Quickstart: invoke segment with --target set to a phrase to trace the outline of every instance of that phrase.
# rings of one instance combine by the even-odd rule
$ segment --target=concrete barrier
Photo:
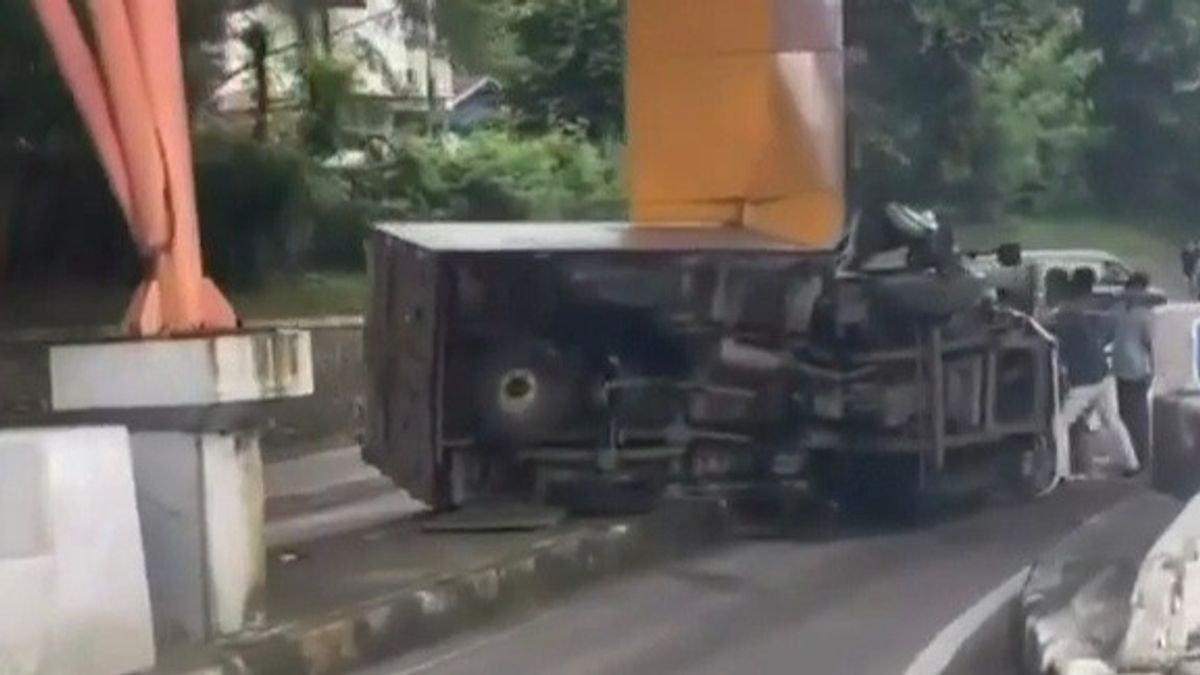
[[[1182,499],[1188,499],[1200,490],[1200,394],[1182,392],[1162,394],[1155,397],[1152,410],[1155,454],[1152,469],[1152,480],[1154,488]]]
[[[130,440],[157,642],[161,646],[212,639],[241,632],[261,621],[265,579],[264,484],[256,406],[267,400],[313,394],[310,334],[297,330],[245,330],[234,333],[173,339],[115,340],[51,346],[49,355],[53,406],[57,409],[128,426],[132,431]]]
[[[362,318],[352,316],[251,322],[247,328],[304,330],[311,334],[315,396],[264,402],[255,409],[266,423],[261,440],[265,461],[269,462],[356,444],[360,427],[365,377],[362,350]],[[26,331],[0,334],[0,428],[89,423],[86,416],[76,413],[54,411],[51,398],[49,348],[54,345],[118,337],[115,331],[104,329],[84,330]]]
[[[1191,391],[1200,391],[1200,377],[1197,370],[1197,323],[1200,319],[1200,303],[1172,303],[1155,309],[1152,328],[1152,340],[1156,365],[1154,393],[1161,394]]]
[[[1082,673],[1113,661],[1128,627],[1133,589],[1145,556],[1183,506],[1179,501],[1166,496],[1148,492],[1128,499],[1109,510],[1090,519],[1037,561],[1021,594],[1022,658],[1024,672],[1039,675],[1043,673]]]
[[[1200,498],[1194,498],[1161,534],[1143,560],[1132,595],[1130,621],[1116,661],[1123,669],[1133,671],[1168,671],[1195,654],[1194,646],[1200,637]]]
[[[1152,392],[1152,478],[1155,488],[1185,499],[1189,498],[1200,489],[1200,339],[1200,303],[1166,305],[1154,311],[1153,338],[1155,362],[1155,380]]]
[[[69,673],[116,675],[140,670],[155,664],[155,651],[146,571],[136,504],[129,435],[120,427],[0,431],[0,672],[9,675],[53,675]]]

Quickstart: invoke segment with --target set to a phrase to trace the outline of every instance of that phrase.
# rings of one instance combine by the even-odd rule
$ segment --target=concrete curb
[[[1016,654],[1020,643],[1019,614],[1021,592],[1027,582],[1031,568],[1025,568],[994,589],[940,632],[905,671],[905,675],[1011,675],[1018,667]]]
[[[1129,621],[1130,599],[1143,559],[1161,533],[1184,506],[1177,500],[1156,493],[1143,493],[1128,499],[1087,521],[1035,563],[1020,597],[1020,617],[1023,637],[1022,664],[1026,673],[1053,673],[1094,672],[1080,669],[1109,661],[1115,656]]]
[[[657,511],[641,518],[590,522],[540,541],[528,548],[465,573],[435,576],[353,606],[332,608],[322,615],[267,629],[218,646],[203,663],[161,668],[157,673],[174,675],[257,674],[320,675],[365,667],[441,641],[459,632],[497,620],[528,614],[604,578],[661,560],[677,557],[723,540],[731,530],[724,505],[715,501],[681,500],[663,504]]]

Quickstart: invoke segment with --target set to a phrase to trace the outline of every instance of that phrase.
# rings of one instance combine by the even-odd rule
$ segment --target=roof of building
[[[502,90],[504,86],[495,78],[490,76],[456,75],[453,81],[454,94],[449,103],[451,110],[481,92],[490,89],[494,91]]]

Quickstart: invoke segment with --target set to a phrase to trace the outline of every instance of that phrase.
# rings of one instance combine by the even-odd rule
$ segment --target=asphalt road
[[[916,654],[947,624],[1083,520],[1136,489],[1127,484],[1076,484],[1041,501],[1016,505],[996,505],[901,531],[849,526],[823,520],[798,526],[795,534],[778,538],[742,540],[712,553],[589,589],[528,621],[473,634],[371,670],[368,675],[465,674],[518,675],[786,673],[790,675],[890,675],[903,673]]]

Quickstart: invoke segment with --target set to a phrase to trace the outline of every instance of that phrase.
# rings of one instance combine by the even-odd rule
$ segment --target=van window
[[[1104,261],[1102,268],[1098,277],[1098,283],[1106,285],[1124,285],[1129,279],[1131,275],[1131,271],[1117,261]]]

